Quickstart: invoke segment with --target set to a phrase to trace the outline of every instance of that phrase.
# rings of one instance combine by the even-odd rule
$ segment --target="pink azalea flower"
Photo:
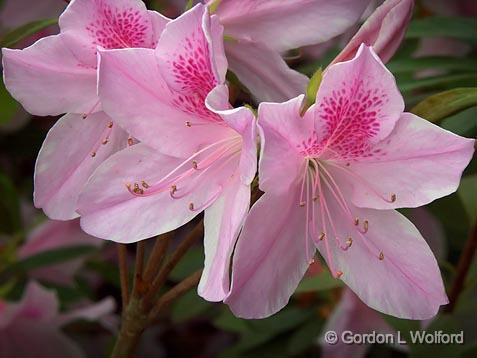
[[[474,149],[474,140],[462,138],[410,113],[403,112],[404,104],[393,77],[370,47],[362,45],[354,59],[330,66],[325,73],[314,105],[301,117],[303,95],[284,103],[262,103],[259,108],[259,123],[263,147],[259,167],[260,187],[265,193],[252,208],[247,218],[234,254],[231,293],[225,300],[236,315],[247,318],[262,318],[274,313],[286,304],[306,270],[317,248],[325,259],[333,275],[341,279],[371,308],[402,318],[425,319],[435,315],[440,305],[448,303],[436,260],[420,233],[406,218],[393,209],[403,207],[418,207],[456,191],[463,170],[471,159]]]
[[[370,0],[343,0],[335,1],[317,0],[313,1],[303,0],[209,0],[205,3],[211,6],[217,6],[215,12],[219,17],[227,35],[233,39],[225,42],[225,48],[230,68],[259,101],[285,101],[304,92],[308,81],[307,77],[289,68],[282,58],[280,54],[288,50],[307,45],[322,43],[342,33],[358,20],[368,4]]]
[[[154,48],[167,20],[156,12],[148,11],[141,0],[72,0],[59,19],[60,33],[40,40],[28,48],[21,50],[3,49],[4,81],[8,90],[24,107],[29,113],[36,115],[58,115],[67,112],[50,131],[40,151],[36,165],[34,202],[36,207],[42,208],[51,219],[68,220],[78,216],[75,211],[79,193],[86,180],[102,161],[118,150],[126,146],[127,134],[113,123],[111,119],[103,112],[97,93],[97,47],[109,49],[114,48],[135,47]]]
[[[68,221],[57,221],[49,220],[37,227],[28,235],[27,240],[20,248],[18,252],[18,258],[23,259],[48,251],[76,246],[93,246],[98,247],[102,245],[102,241],[88,235],[81,230],[79,223],[79,219]],[[84,259],[78,259],[51,266],[47,266],[37,269],[30,273],[33,278],[63,285],[71,285],[74,276],[83,263]]]
[[[167,25],[160,39],[156,50],[140,49],[101,51],[99,91],[105,111],[130,133],[141,142],[112,156],[93,174],[79,200],[82,228],[87,232],[98,237],[124,243],[137,241],[173,230],[186,223],[205,209],[205,269],[199,289],[200,294],[210,300],[221,300],[229,288],[228,276],[230,256],[239,230],[250,204],[250,185],[256,173],[256,139],[254,114],[245,107],[233,109],[228,102],[228,88],[224,85],[227,63],[223,49],[223,29],[216,16],[210,17],[206,7],[200,4]]]
[[[62,326],[78,319],[97,320],[113,312],[115,308],[114,300],[108,298],[96,304],[77,310],[64,313],[59,313],[59,303],[55,293],[46,289],[34,282],[30,282],[27,286],[20,302],[16,303],[5,302],[0,300],[0,357],[36,357],[41,353],[42,357],[48,358],[67,357],[85,357],[85,355],[77,344],[61,331]]]

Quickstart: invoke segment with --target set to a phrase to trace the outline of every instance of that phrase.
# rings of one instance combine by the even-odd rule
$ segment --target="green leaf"
[[[462,136],[469,137],[477,137],[477,106],[463,111],[458,113],[443,120],[440,124],[441,127],[452,132]]]
[[[428,17],[412,21],[407,31],[406,36],[408,38],[435,37],[439,36],[450,37],[466,40],[474,41],[477,36],[477,19],[465,17],[444,17],[436,16],[434,17]]]
[[[220,4],[222,0],[214,0],[209,6],[209,12],[210,14],[214,14],[217,10],[217,9]]]
[[[18,261],[7,268],[8,271],[21,271],[26,272],[41,267],[62,263],[83,256],[90,254],[96,251],[96,247],[88,245],[77,245],[79,246],[74,246],[47,251],[31,256],[20,261]]]
[[[398,80],[398,86],[401,92],[407,92],[416,90],[429,89],[448,89],[458,87],[474,86],[477,85],[477,73],[465,73],[463,74],[454,74],[441,76],[437,76],[428,78],[420,79],[413,79],[402,81]]]
[[[295,292],[296,293],[310,292],[326,290],[334,288],[343,286],[343,282],[341,280],[333,278],[328,271],[324,271],[318,275],[314,277],[308,277],[303,279],[300,283]]]
[[[306,92],[306,102],[307,108],[311,106],[311,105],[315,103],[317,93],[322,80],[322,75],[323,73],[321,68],[319,68],[313,75],[310,80],[307,87]]]
[[[174,281],[180,281],[184,279],[203,266],[204,260],[204,250],[198,247],[194,247],[187,252],[184,257],[177,265],[170,274],[169,278]]]
[[[474,88],[458,88],[442,92],[428,97],[415,106],[411,111],[415,114],[432,122],[437,122],[451,115],[464,110],[473,106],[477,106],[477,88],[473,87]]]
[[[324,322],[316,317],[312,317],[309,321],[302,325],[293,332],[288,343],[288,351],[291,355],[295,356],[298,354],[303,352],[312,345],[315,344],[318,338],[323,327]]]
[[[0,81],[0,109],[1,107],[0,116],[0,124],[6,123],[10,121],[18,110],[18,104],[8,92],[5,87],[3,81]]]
[[[56,19],[45,19],[31,22],[21,26],[7,33],[1,37],[0,42],[0,47],[9,47],[13,46],[20,41],[48,27],[57,24],[58,20]]]
[[[462,179],[458,190],[458,194],[465,208],[471,222],[471,225],[476,223],[477,219],[477,175],[473,175],[471,176],[467,176]]]
[[[19,199],[18,195],[14,186],[10,179],[2,173],[0,171],[0,232],[9,234],[13,234],[21,229],[21,217]]]
[[[192,0],[188,0],[186,3],[185,7],[185,11],[186,11],[190,10],[193,6],[194,5],[194,1]]]
[[[391,61],[386,66],[391,72],[396,73],[414,72],[419,70],[436,69],[450,71],[454,71],[477,72],[477,62],[475,59],[465,58],[443,57],[425,57],[421,58],[403,58]]]

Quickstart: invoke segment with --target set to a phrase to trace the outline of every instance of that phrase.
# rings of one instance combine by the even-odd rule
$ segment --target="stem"
[[[120,272],[120,276],[121,292],[122,299],[123,313],[125,311],[128,304],[129,298],[128,278],[127,257],[127,248],[125,244],[118,244],[117,249],[118,247],[119,268]]]
[[[173,301],[187,292],[198,284],[203,270],[200,269],[179,283],[167,292],[159,299],[149,315],[149,320],[153,321],[161,311],[172,303]]]
[[[152,306],[152,302],[159,291],[166,281],[170,273],[177,264],[182,258],[188,250],[195,242],[198,238],[203,236],[203,224],[202,219],[194,228],[189,236],[184,239],[179,245],[170,258],[162,268],[159,272],[144,300],[144,307],[147,312]]]
[[[145,242],[141,241],[136,244],[136,254],[135,271],[133,287],[133,295],[138,295],[142,293],[144,284],[143,279],[144,262]]]
[[[458,300],[464,288],[466,278],[474,257],[477,249],[477,224],[473,228],[464,248],[459,260],[457,267],[455,280],[450,292],[449,297],[449,304],[445,307],[445,311],[450,313],[454,310]]]
[[[148,283],[152,282],[157,273],[161,266],[170,242],[171,234],[167,233],[169,234],[162,235],[156,238],[156,241],[153,249],[149,257],[145,271],[144,276],[144,281]]]
[[[121,328],[115,343],[111,357],[112,358],[123,358],[132,357],[140,338],[148,323],[147,316],[142,311],[142,305],[140,299],[133,296],[125,312],[123,312],[123,316],[121,324]]]

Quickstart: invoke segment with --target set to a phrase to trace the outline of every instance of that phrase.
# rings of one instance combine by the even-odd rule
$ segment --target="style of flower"
[[[316,0],[312,1],[304,0],[208,0],[204,1],[219,18],[224,28],[225,34],[228,38],[225,43],[225,49],[230,68],[259,101],[285,101],[304,92],[308,81],[307,77],[289,68],[281,56],[283,52],[305,46],[324,42],[341,34],[358,20],[368,4],[370,0],[342,0],[336,1]]]
[[[9,91],[31,114],[44,116],[68,113],[60,119],[50,131],[40,151],[36,164],[34,202],[36,207],[42,208],[51,219],[68,220],[78,216],[76,212],[78,195],[86,180],[102,161],[131,141],[123,130],[113,124],[112,120],[103,111],[97,92],[97,47],[107,49],[131,47],[154,48],[161,33],[168,20],[155,12],[147,10],[143,2],[139,0],[72,0],[59,18],[60,34],[44,37],[28,48],[21,50],[3,49],[4,82]]]
[[[403,112],[404,104],[393,77],[370,47],[362,45],[354,59],[330,66],[325,73],[314,104],[301,116],[303,95],[284,103],[260,103],[258,121],[262,147],[259,169],[260,187],[265,193],[251,209],[234,252],[231,291],[225,301],[236,315],[246,318],[261,318],[273,314],[285,305],[301,279],[314,255],[316,247],[325,259],[333,276],[342,279],[369,307],[400,318],[425,319],[435,315],[440,305],[448,303],[436,260],[420,233],[404,216],[392,209],[421,206],[455,191],[463,171],[471,159],[474,149],[474,140],[463,138],[440,128],[410,113]]]
[[[188,222],[205,209],[205,267],[198,293],[210,300],[222,300],[229,288],[229,263],[235,241],[250,204],[250,185],[256,173],[256,140],[255,117],[250,109],[243,107],[232,109],[228,101],[228,88],[224,85],[227,63],[223,49],[223,29],[216,16],[210,16],[206,7],[200,4],[178,18],[168,23],[155,50],[139,49],[100,51],[99,92],[104,110],[141,143],[120,151],[104,162],[95,172],[85,187],[79,201],[82,228],[91,235],[123,243],[134,242],[173,230]]]

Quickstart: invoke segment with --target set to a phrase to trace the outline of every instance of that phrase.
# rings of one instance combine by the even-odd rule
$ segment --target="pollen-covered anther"
[[[343,273],[342,271],[336,271],[336,278],[338,278],[338,279],[342,277]]]
[[[191,122],[187,121],[186,120],[185,124],[187,127],[191,127],[192,126]]]
[[[355,218],[354,221],[354,225],[357,226],[359,225],[359,218]]]
[[[319,197],[319,195],[318,197],[317,195],[313,197],[313,201],[317,201]]]
[[[144,190],[140,188],[139,184],[135,182],[133,192],[140,195],[144,194]]]
[[[82,117],[82,119],[86,119],[88,116],[88,114],[83,114]]]
[[[91,157],[95,157],[96,156],[96,152],[92,152],[91,155]]]
[[[369,228],[369,224],[368,220],[365,220],[363,223],[363,232],[366,233],[367,233]]]
[[[194,211],[194,205],[191,201],[191,203],[189,203],[189,210]]]
[[[129,137],[127,141],[128,145],[131,146],[134,144],[133,139],[134,138]]]
[[[326,236],[324,232],[322,232],[319,236],[319,240],[321,241],[325,239],[325,235]]]
[[[107,139],[106,137],[102,142],[103,145],[106,145],[109,141],[108,137]]]
[[[111,122],[108,124],[108,128],[112,128],[113,126],[113,122]]]
[[[391,203],[394,203],[395,202],[397,198],[395,193],[392,193],[391,196],[391,200],[390,198]]]
[[[384,253],[381,251],[378,258],[379,258],[380,261],[384,260]]]
[[[143,180],[141,183],[141,184],[143,188],[148,189],[150,187],[148,183],[147,182]]]
[[[352,246],[353,240],[350,236],[346,241],[346,244],[348,248]]]
[[[301,207],[304,207],[306,203],[307,202],[303,201],[299,203],[300,208]]]
[[[198,169],[198,165],[197,161],[193,160],[192,162],[192,166],[196,171]]]

